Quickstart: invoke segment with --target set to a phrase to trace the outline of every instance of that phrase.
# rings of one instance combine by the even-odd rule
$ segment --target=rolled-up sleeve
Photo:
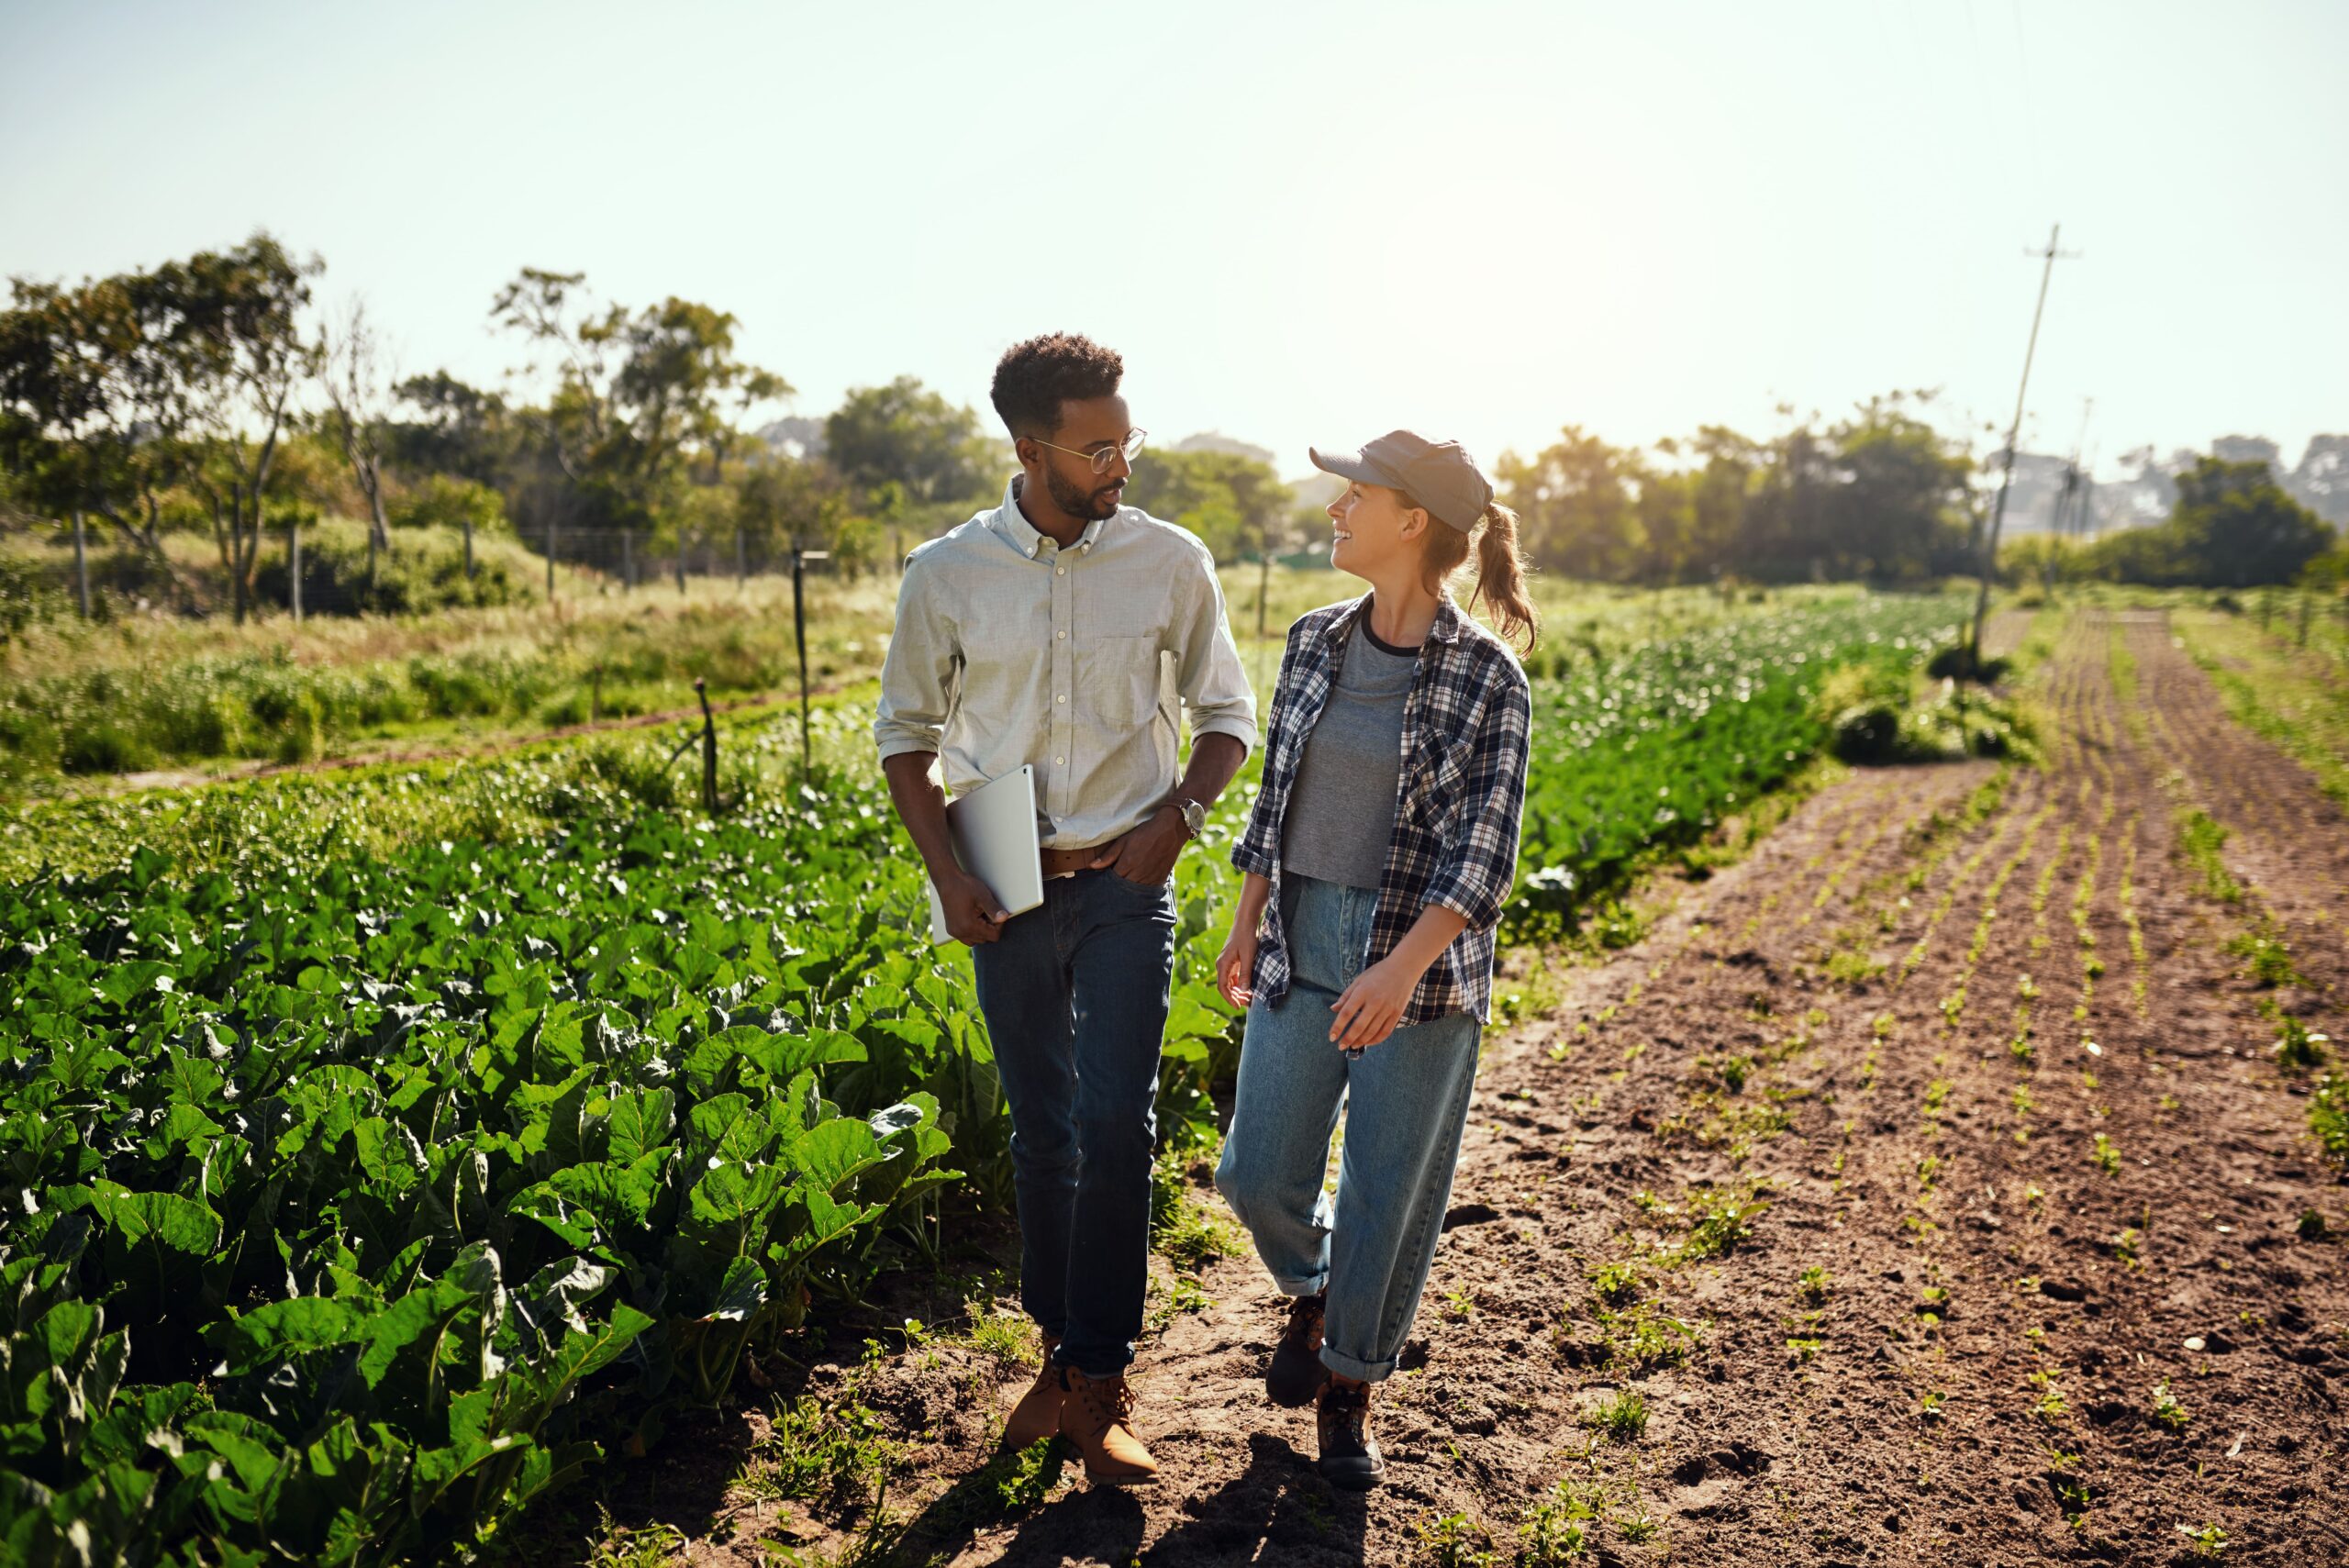
[[[1199,577],[1182,631],[1183,645],[1178,654],[1177,686],[1189,710],[1193,740],[1208,734],[1226,734],[1252,749],[1257,738],[1254,698],[1229,626],[1225,604],[1212,562],[1202,550],[1197,569]]]
[[[1530,740],[1530,689],[1520,674],[1492,695],[1473,744],[1460,819],[1447,839],[1442,860],[1425,895],[1424,903],[1455,910],[1475,931],[1496,926],[1515,881]]]
[[[934,754],[940,751],[944,725],[951,710],[960,667],[952,628],[942,621],[931,601],[929,586],[930,576],[918,558],[909,563],[901,582],[896,620],[885,662],[874,733],[881,760],[913,752]]]

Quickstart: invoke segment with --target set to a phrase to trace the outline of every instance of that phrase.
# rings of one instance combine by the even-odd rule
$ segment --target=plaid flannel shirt
[[[1514,884],[1531,729],[1530,689],[1520,663],[1503,640],[1466,616],[1446,594],[1418,661],[1404,708],[1397,809],[1364,965],[1383,960],[1431,904],[1456,910],[1468,924],[1421,977],[1399,1021],[1398,1028],[1464,1011],[1489,1022],[1495,928]],[[1280,851],[1288,800],[1308,739],[1327,704],[1348,639],[1370,601],[1366,596],[1309,612],[1290,628],[1270,718],[1260,792],[1231,861],[1241,871],[1264,875],[1275,885],[1260,926],[1252,984],[1257,995],[1275,1005],[1286,995],[1292,968],[1280,917]]]

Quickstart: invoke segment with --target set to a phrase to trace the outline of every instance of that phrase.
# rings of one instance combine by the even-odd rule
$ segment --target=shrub
[[[306,614],[415,614],[447,608],[503,606],[534,600],[532,557],[509,543],[485,549],[476,540],[474,573],[465,575],[462,539],[451,530],[436,527],[401,529],[388,550],[379,551],[371,582],[365,526],[336,519],[305,530],[302,546],[302,595]],[[261,602],[283,606],[292,604],[287,557],[282,546],[263,560],[256,574],[255,592]]]
[[[500,492],[487,485],[447,474],[433,474],[387,506],[389,521],[397,528],[440,528],[459,534],[469,519],[478,539],[483,535],[510,536],[513,530]]]

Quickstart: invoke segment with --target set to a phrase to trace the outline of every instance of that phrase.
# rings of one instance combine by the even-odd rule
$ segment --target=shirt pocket
[[[1160,639],[1156,632],[1125,635],[1097,635],[1088,639],[1079,651],[1081,700],[1087,716],[1106,726],[1128,730],[1144,725],[1158,710],[1160,675]]]
[[[1431,730],[1419,738],[1407,776],[1409,815],[1421,827],[1441,835],[1448,829],[1465,808],[1473,747]]]

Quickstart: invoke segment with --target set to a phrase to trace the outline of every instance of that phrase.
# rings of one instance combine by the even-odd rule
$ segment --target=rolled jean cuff
[[[1275,1286],[1285,1296],[1295,1297],[1325,1295],[1329,1276],[1325,1273],[1308,1281],[1275,1276]]]
[[[1397,1359],[1392,1357],[1377,1362],[1362,1361],[1338,1351],[1325,1343],[1319,1353],[1323,1366],[1342,1375],[1366,1383],[1380,1383],[1390,1377],[1397,1368]]]
[[[1130,1348],[1120,1356],[1114,1346],[1105,1352],[1085,1354],[1085,1360],[1094,1361],[1095,1364],[1087,1367],[1083,1361],[1073,1359],[1064,1341],[1055,1351],[1052,1359],[1053,1364],[1071,1367],[1086,1377],[1097,1381],[1122,1376],[1137,1358]]]

